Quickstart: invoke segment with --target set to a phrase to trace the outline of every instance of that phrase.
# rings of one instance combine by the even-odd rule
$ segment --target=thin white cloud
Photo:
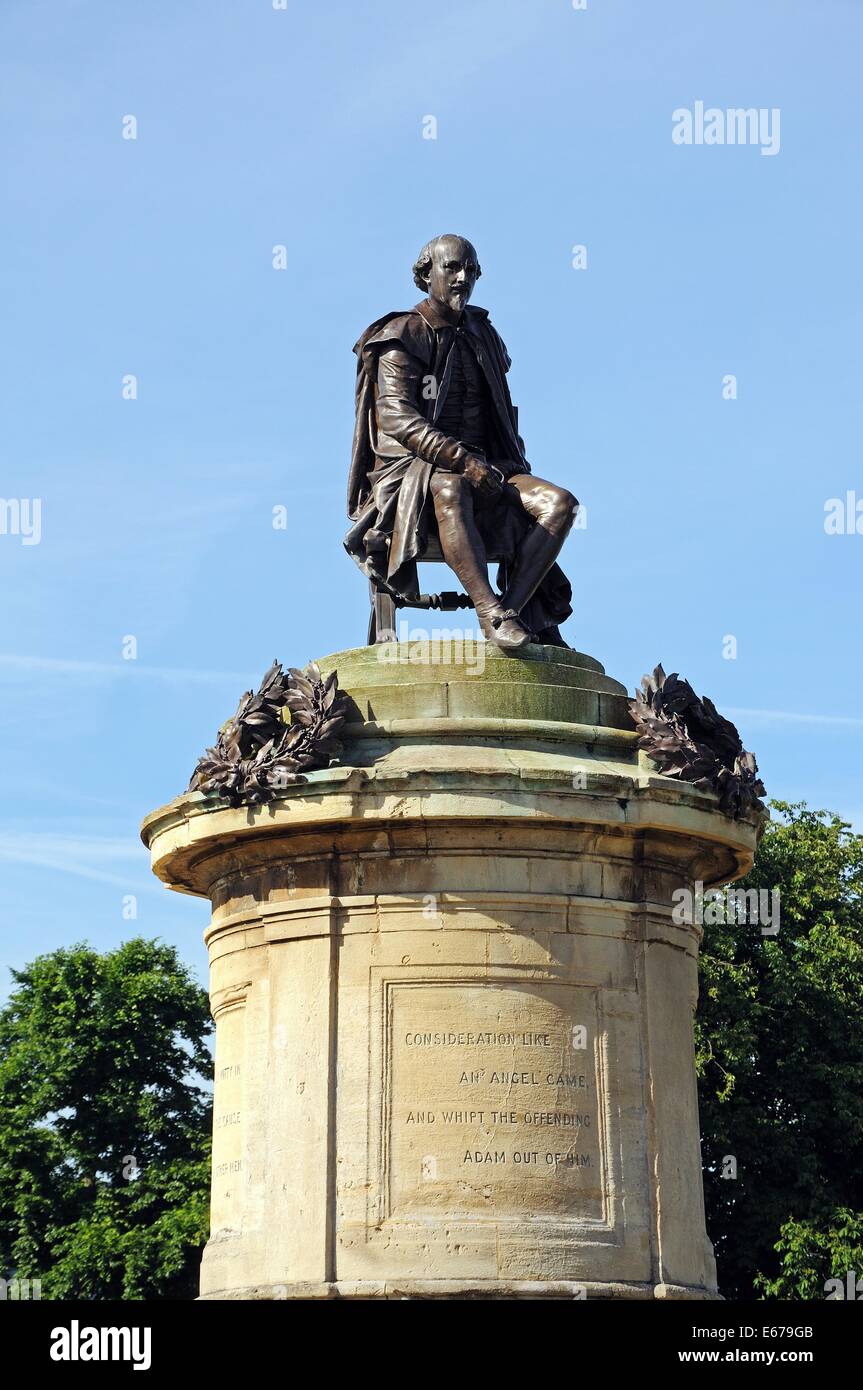
[[[94,677],[102,679],[124,679],[147,678],[169,682],[198,683],[213,684],[217,683],[248,684],[250,678],[248,673],[152,666],[145,665],[133,660],[119,659],[115,662],[96,662],[0,653],[0,674],[5,671],[25,677],[48,672],[73,677]]]
[[[116,886],[130,892],[162,893],[156,885],[137,878],[145,862],[146,852],[140,843],[131,838],[70,835],[55,833],[0,831],[0,861],[53,870]],[[110,871],[111,867],[117,868],[125,862],[135,867],[128,875]]]
[[[809,714],[786,711],[743,708],[732,708],[725,711],[726,715],[733,720],[758,720],[762,722],[778,724],[801,724],[840,728],[863,728],[863,718],[832,715]]]

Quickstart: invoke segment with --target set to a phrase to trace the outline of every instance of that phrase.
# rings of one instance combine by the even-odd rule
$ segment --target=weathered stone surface
[[[337,666],[341,688],[351,691],[359,718],[376,721],[400,718],[482,717],[566,721],[633,731],[625,686],[606,676],[598,662],[579,653],[557,648],[531,647],[539,659],[513,659],[496,652],[488,644],[442,640],[438,643],[405,642],[352,650],[319,663],[325,675]]]
[[[318,773],[267,807],[230,809],[188,794],[149,816],[144,828],[156,873],[174,888],[211,898],[214,913],[207,934],[217,1032],[212,1231],[202,1270],[202,1296],[232,1298],[552,1297],[671,1298],[713,1297],[716,1282],[704,1225],[692,1035],[699,928],[672,921],[671,893],[697,876],[707,887],[746,872],[755,846],[756,826],[720,815],[714,797],[655,774],[618,711],[627,697],[592,658],[546,648],[537,662],[490,657],[483,672],[395,664],[398,679],[380,681],[379,648],[329,657],[356,706],[341,765]]]

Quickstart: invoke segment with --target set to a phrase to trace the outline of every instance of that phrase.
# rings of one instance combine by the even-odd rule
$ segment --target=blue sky
[[[488,307],[514,358],[511,382],[533,470],[573,488],[589,512],[564,553],[576,594],[568,639],[632,687],[660,660],[736,719],[772,795],[836,809],[863,829],[860,582],[863,535],[825,535],[824,502],[863,487],[860,458],[859,75],[863,14],[856,0],[591,1],[579,12],[566,0],[289,0],[283,12],[266,0],[5,0],[0,15],[0,112],[6,192],[0,261],[6,328],[0,349],[3,437],[0,497],[41,500],[41,541],[1,534],[0,729],[0,904],[6,965],[85,938],[104,950],[137,931],[175,942],[203,980],[206,904],[166,892],[150,874],[138,822],[184,787],[198,753],[275,656],[291,665],[365,641],[366,586],[341,548],[353,397],[353,341],[372,318],[417,301],[409,265],[430,235],[455,230],[475,241],[484,270],[474,301]],[[771,158],[752,146],[674,145],[671,112],[696,103],[780,110],[781,146]],[[571,267],[573,244],[587,246],[587,270]],[[122,399],[124,375],[137,376],[137,400]],[[737,400],[722,399],[725,375],[737,376]],[[287,269],[273,270],[272,248],[286,246]],[[126,115],[137,117],[137,140],[121,138]],[[722,658],[725,635],[737,637],[737,660]],[[276,505],[289,509],[286,529],[271,526]],[[137,920],[122,917],[127,894],[137,896]],[[126,636],[137,639],[137,660],[122,659]],[[422,139],[426,116],[437,118],[437,139]]]

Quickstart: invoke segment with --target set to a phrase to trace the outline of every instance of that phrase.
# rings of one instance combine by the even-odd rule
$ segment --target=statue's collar
[[[419,313],[434,330],[456,327],[450,321],[442,315],[432,299],[428,298],[415,305],[415,311]],[[487,311],[476,306],[466,305],[459,324],[469,329],[473,328],[477,316],[487,317]]]

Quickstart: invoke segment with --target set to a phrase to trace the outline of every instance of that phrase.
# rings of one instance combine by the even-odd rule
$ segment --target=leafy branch
[[[698,697],[690,683],[674,673],[667,676],[660,664],[650,677],[643,677],[640,690],[628,707],[641,736],[638,746],[646,751],[664,775],[681,779],[703,790],[712,790],[718,794],[722,811],[737,820],[752,810],[765,811],[759,798],[765,795],[754,756],[744,749],[736,726],[718,713],[714,704],[706,697]]]
[[[272,800],[277,792],[305,780],[302,772],[327,766],[341,751],[339,734],[348,712],[349,698],[339,690],[336,671],[323,679],[317,664],[311,663],[304,672],[291,667],[284,671],[277,660],[267,671],[257,692],[245,692],[236,711],[219,732],[215,746],[210,748],[199,758],[188,789],[224,798],[233,805],[262,803]]]

